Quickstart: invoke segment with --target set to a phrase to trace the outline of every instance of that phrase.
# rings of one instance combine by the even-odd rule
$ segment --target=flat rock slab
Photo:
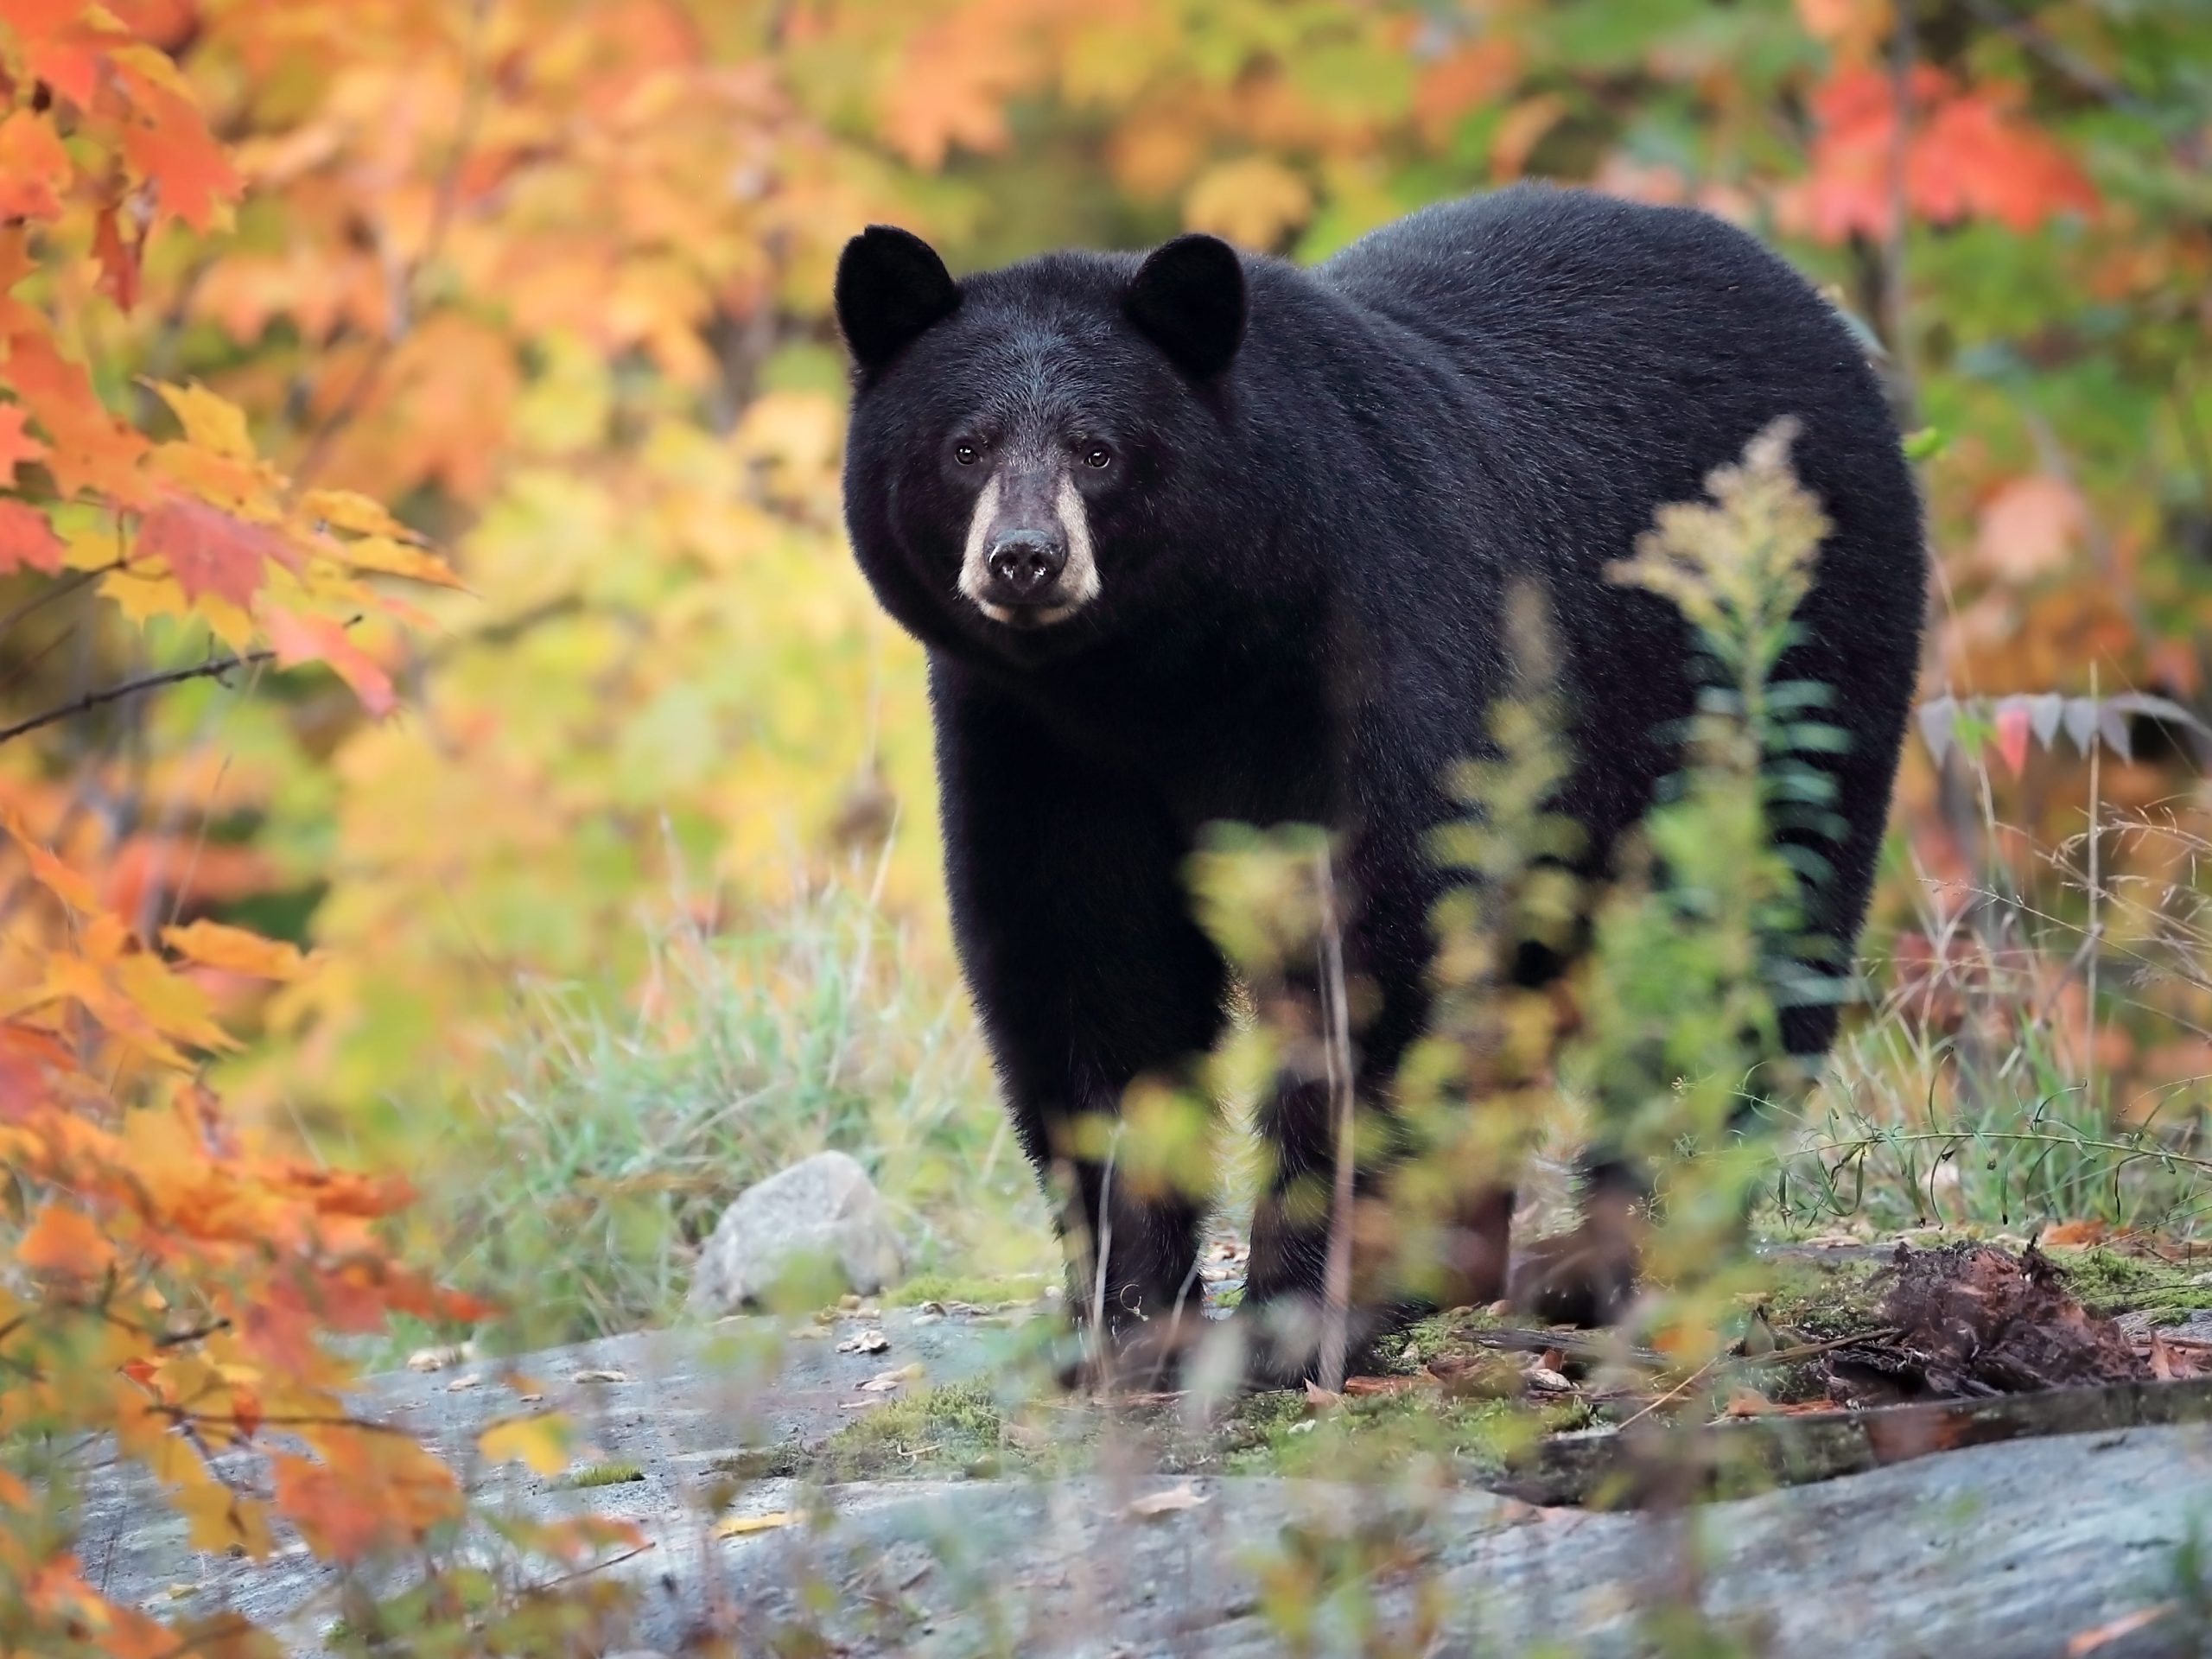
[[[702,1635],[721,1633],[750,1652],[821,1616],[832,1650],[857,1655],[1043,1651],[1104,1655],[1282,1652],[1268,1586],[1289,1585],[1319,1607],[1314,1652],[1373,1650],[1396,1631],[1408,1651],[1512,1653],[1546,1640],[1592,1656],[1646,1653],[1645,1610],[1696,1581],[1709,1616],[1751,1630],[1774,1654],[2057,1659],[2076,1634],[2103,1632],[2097,1659],[2199,1653],[2199,1638],[2173,1608],[2124,1630],[2120,1622],[2168,1605],[2190,1526],[2212,1535],[2212,1427],[2186,1424],[1983,1446],[1692,1512],[1703,1576],[1690,1573],[1675,1522],[1540,1507],[1459,1486],[1402,1491],[1251,1477],[878,1481],[808,1491],[786,1478],[747,1481],[727,1515],[815,1512],[808,1524],[715,1538],[708,1500],[741,1448],[813,1448],[885,1395],[859,1386],[884,1371],[918,1364],[929,1386],[1018,1370],[1034,1342],[1018,1311],[938,1319],[898,1309],[791,1342],[788,1321],[751,1320],[601,1342],[528,1357],[372,1379],[361,1409],[421,1434],[454,1461],[480,1502],[536,1516],[590,1514],[635,1522],[650,1547],[607,1570],[638,1592],[632,1647],[676,1655]],[[237,1609],[304,1652],[317,1649],[337,1612],[334,1574],[298,1551],[258,1565],[194,1552],[139,1476],[110,1467],[91,1470],[80,1549],[88,1573],[119,1599],[173,1618]],[[634,1465],[636,1478],[583,1487],[474,1459],[474,1437],[489,1421],[528,1408],[505,1379],[518,1376],[572,1414],[588,1444],[575,1465]],[[883,1352],[836,1351],[870,1326],[884,1332]]]
[[[366,1379],[356,1401],[362,1416],[408,1429],[454,1467],[477,1500],[540,1516],[588,1513],[639,1522],[661,1543],[697,1532],[696,1497],[728,1459],[766,1449],[810,1449],[895,1393],[868,1393],[861,1385],[888,1370],[918,1365],[920,1374],[901,1389],[938,1386],[1013,1368],[1025,1346],[1027,1309],[937,1318],[904,1308],[823,1325],[750,1317],[686,1329],[631,1335],[535,1353],[512,1361],[471,1360],[428,1372],[403,1371]],[[103,1462],[86,1471],[79,1553],[92,1581],[115,1599],[162,1618],[202,1617],[230,1608],[315,1646],[336,1609],[315,1605],[336,1574],[296,1548],[258,1565],[188,1548],[185,1522],[156,1499],[148,1478],[135,1466]],[[501,1417],[557,1407],[571,1418],[581,1442],[573,1468],[633,1465],[637,1479],[578,1489],[533,1476],[518,1464],[488,1468],[475,1454],[476,1435]],[[789,1499],[792,1482],[769,1480],[747,1485],[744,1509],[775,1509]],[[881,1352],[840,1352],[837,1345],[874,1328],[887,1343]],[[507,1379],[525,1382],[543,1399],[524,1401]]]
[[[2099,1659],[2158,1659],[2204,1650],[2174,1598],[2176,1567],[2192,1525],[2212,1534],[2212,1429],[2195,1425],[1976,1448],[1887,1470],[1696,1510],[1683,1522],[1535,1508],[1467,1490],[1396,1497],[1368,1489],[1266,1478],[971,1484],[841,1517],[824,1531],[753,1541],[719,1557],[719,1618],[749,1645],[814,1630],[842,1655],[1049,1651],[1080,1655],[1278,1655],[1287,1633],[1268,1618],[1269,1585],[1297,1585],[1318,1611],[1313,1650],[1511,1654],[1543,1642],[1591,1657],[1653,1653],[1647,1611],[1694,1584],[1705,1615],[1775,1655],[1948,1659],[2058,1659],[2082,1636]],[[708,1585],[693,1579],[649,1594],[639,1637],[671,1652],[703,1624]],[[828,1587],[834,1612],[817,1626],[802,1609],[809,1584]]]

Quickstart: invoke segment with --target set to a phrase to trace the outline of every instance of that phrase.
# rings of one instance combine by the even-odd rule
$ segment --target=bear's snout
[[[1067,473],[1045,466],[1015,465],[992,477],[979,495],[971,519],[957,588],[992,620],[1023,629],[1064,621],[1099,594],[1100,580],[1085,505]]]
[[[1048,600],[1067,563],[1067,548],[1064,538],[1047,531],[1026,528],[1011,531],[995,540],[986,560],[989,578],[989,597],[994,602],[1008,607],[1031,606]]]

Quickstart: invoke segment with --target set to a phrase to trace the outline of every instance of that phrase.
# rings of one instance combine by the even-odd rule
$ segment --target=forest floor
[[[1389,1371],[1329,1396],[1280,1393],[1237,1397],[1202,1422],[1167,1395],[1106,1402],[1058,1392],[1044,1380],[1058,1302],[1035,1281],[910,1286],[904,1306],[847,1303],[798,1322],[762,1317],[603,1340],[499,1360],[440,1351],[366,1386],[363,1412],[420,1435],[461,1468],[486,1514],[597,1515],[639,1525],[649,1547],[597,1569],[634,1587],[633,1645],[674,1655],[713,1632],[749,1634],[742,1649],[859,1653],[1406,1651],[1624,1654],[1662,1650],[1684,1611],[1749,1652],[2145,1656],[2200,1652],[2212,1625],[2212,1380],[2052,1393],[2064,1408],[1993,1433],[1986,1400],[1948,1406],[1934,1436],[1903,1450],[1852,1414],[1842,1453],[1816,1397],[1830,1354],[1880,1357],[1887,1249],[1798,1248],[1780,1255],[1737,1376],[1709,1394],[1728,1403],[1696,1433],[1752,1456],[1699,1465],[1700,1504],[1606,1513],[1593,1506],[1652,1471],[1622,1454],[1662,1392],[1632,1402],[1634,1358],[1572,1333],[1522,1331],[1469,1309],[1417,1326]],[[92,1479],[81,1554],[110,1594],[177,1616],[246,1611],[302,1652],[329,1646],[364,1604],[302,1549],[261,1564],[194,1552],[126,1477],[107,1469]],[[2076,1250],[2057,1254],[2080,1299],[2183,1370],[2212,1348],[2212,1276],[2204,1265]],[[569,1469],[550,1478],[476,1459],[476,1435],[536,1396],[567,1410],[580,1431]],[[475,1558],[496,1567],[496,1534],[485,1531]],[[1233,1246],[1216,1283],[1233,1291]]]

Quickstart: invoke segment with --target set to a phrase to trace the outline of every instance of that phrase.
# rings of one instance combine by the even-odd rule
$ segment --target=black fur
[[[906,245],[873,230],[849,246],[837,281],[840,321],[861,364],[844,479],[851,541],[881,601],[930,651],[949,884],[958,944],[1023,1142],[1042,1172],[1065,1160],[1088,1238],[1111,1229],[1104,1294],[1116,1332],[1191,1297],[1197,1205],[1116,1195],[1101,1215],[1104,1172],[1062,1134],[1077,1114],[1113,1115],[1133,1077],[1178,1074],[1220,1033],[1230,976],[1189,911],[1182,866],[1209,821],[1326,823],[1341,836],[1349,967],[1381,993],[1359,1041],[1362,1102],[1387,1110],[1388,1081],[1427,1011],[1428,912],[1443,883],[1423,854],[1426,832],[1449,810],[1440,776],[1480,745],[1484,709],[1508,685],[1502,616],[1510,582],[1541,583],[1559,637],[1578,763],[1565,803],[1601,855],[1679,763],[1666,735],[1690,707],[1686,632],[1666,602],[1605,579],[1662,503],[1699,498],[1706,474],[1780,415],[1801,421],[1794,461],[1834,524],[1784,677],[1829,683],[1851,746],[1829,760],[1849,829],[1812,920],[1848,945],[1862,922],[1916,667],[1926,578],[1918,504],[1880,388],[1844,322],[1781,259],[1714,218],[1538,187],[1429,208],[1381,230],[1312,270],[1230,252],[1207,238],[1182,238],[1152,257],[1061,252],[965,278],[950,300]],[[989,466],[957,462],[957,445],[1110,445],[1110,469],[1077,468],[1103,582],[1097,599],[1058,626],[1019,630],[992,621],[954,589],[968,523]],[[1247,1305],[1317,1292],[1324,1236],[1263,1204],[1256,1221]],[[1264,1116],[1281,1166],[1274,1191],[1329,1167],[1325,1105],[1315,1085],[1287,1080]],[[1815,1053],[1833,1035],[1832,1009],[1792,1012],[1791,1047]],[[1387,1329],[1392,1311],[1374,1309],[1359,1334]]]

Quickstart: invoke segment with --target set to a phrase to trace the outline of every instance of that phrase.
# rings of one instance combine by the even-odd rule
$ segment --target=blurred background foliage
[[[833,258],[855,228],[890,219],[928,235],[959,271],[1063,245],[1140,245],[1192,226],[1307,261],[1424,202],[1532,175],[1707,207],[1773,239],[1857,319],[1922,447],[1939,581],[1929,695],[2139,690],[2202,710],[2212,626],[2212,35],[2197,0],[111,0],[110,14],[175,63],[236,168],[237,206],[130,221],[60,217],[6,275],[118,412],[153,430],[163,417],[144,380],[200,383],[245,413],[256,448],[297,483],[361,492],[445,551],[467,590],[410,592],[410,628],[362,632],[400,707],[379,719],[318,670],[124,701],[0,747],[0,804],[102,881],[105,899],[143,926],[212,916],[315,949],[319,970],[273,989],[202,976],[249,1046],[219,1068],[233,1108],[333,1153],[425,1166],[460,1158],[454,1108],[509,1086],[518,1040],[582,1049],[546,999],[659,1024],[645,1047],[696,1049],[704,1016],[671,991],[662,940],[752,938],[831,885],[868,894],[886,939],[842,1011],[893,974],[930,1032],[956,991],[939,890],[921,654],[874,609],[838,528],[843,359],[826,310]],[[2162,903],[2137,930],[2183,966],[2149,987],[2114,969],[2099,1008],[2077,955],[1977,919],[1982,897],[2036,890],[2090,800],[2079,746],[2033,748],[1996,721],[1959,721],[1944,765],[1916,745],[1903,784],[1875,976],[1906,1060],[1853,1071],[1855,1105],[1909,1073],[1898,1111],[1934,1113],[1955,1084],[1914,1072],[1936,1045],[1966,1043],[1994,984],[2031,1018],[2052,1076],[2099,1075],[2114,1103],[2212,1071],[2212,993]],[[115,576],[76,583],[24,564],[0,581],[0,691],[10,720],[209,648],[197,612],[140,629]],[[2101,810],[2145,813],[2198,789],[2182,728],[2138,717],[2101,764]],[[12,110],[35,124],[48,96],[23,58],[52,5],[0,4]],[[2190,884],[2198,841],[2140,834],[2114,855],[2153,887]],[[15,493],[54,515],[79,571],[94,561],[61,480],[27,461]],[[989,1137],[988,1076],[969,1039],[933,1082]],[[2088,952],[2126,952],[2077,886],[2044,907]],[[746,979],[766,1006],[816,995],[804,974]]]

